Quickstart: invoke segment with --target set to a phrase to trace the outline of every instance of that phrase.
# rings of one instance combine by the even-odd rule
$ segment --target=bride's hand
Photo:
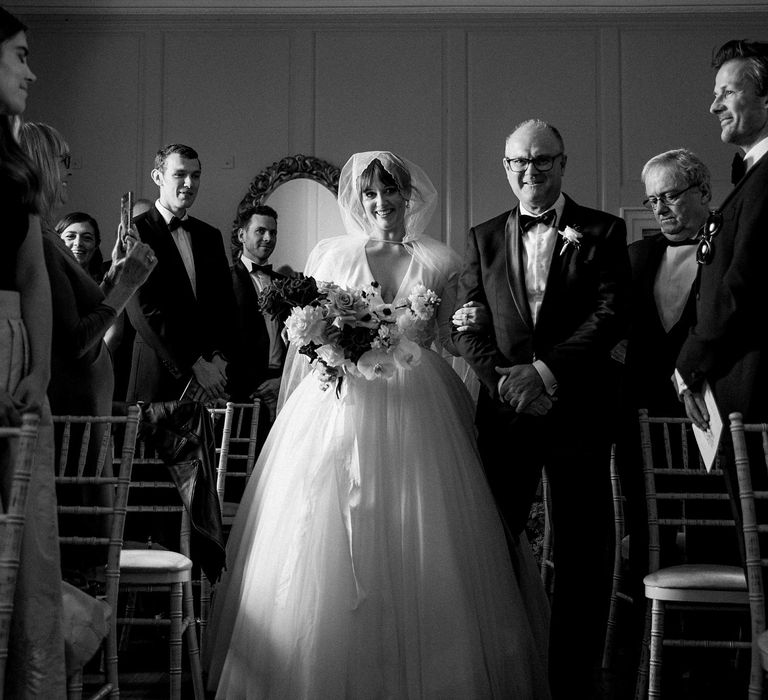
[[[490,325],[490,318],[486,307],[479,302],[473,301],[469,301],[454,312],[452,319],[453,324],[460,331],[480,332],[486,330]]]
[[[338,369],[334,367],[330,367],[321,361],[317,361],[314,366],[314,370],[321,385],[321,389],[325,391],[335,382],[338,377]]]

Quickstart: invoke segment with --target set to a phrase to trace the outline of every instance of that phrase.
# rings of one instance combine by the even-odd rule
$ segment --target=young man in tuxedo
[[[127,400],[160,401],[174,400],[180,397],[190,379],[194,378],[208,400],[225,398],[227,363],[233,349],[234,303],[228,260],[220,231],[187,213],[197,197],[201,175],[201,166],[197,151],[186,145],[170,144],[157,151],[151,176],[159,191],[159,197],[152,208],[132,219],[140,239],[151,246],[158,260],[157,266],[136,295],[137,302],[129,311],[130,320],[137,330]]]
[[[286,277],[272,269],[268,261],[276,246],[278,233],[276,211],[267,205],[245,204],[239,209],[233,228],[233,244],[241,249],[241,254],[230,270],[237,308],[237,325],[238,339],[230,370],[230,384],[232,397],[244,402],[254,397],[261,398],[269,414],[269,423],[273,422],[286,350],[286,346],[281,335],[285,319],[272,317],[261,312],[258,303],[258,294],[274,281]]]
[[[612,531],[609,463],[612,434],[610,427],[616,399],[610,368],[610,351],[624,333],[629,277],[625,223],[613,215],[580,206],[560,191],[567,158],[562,137],[554,127],[538,119],[521,123],[507,138],[503,166],[519,206],[469,230],[464,268],[460,276],[457,306],[474,301],[486,309],[490,326],[479,330],[454,330],[454,341],[481,381],[477,412],[478,438],[486,474],[512,538],[522,532],[544,466],[551,482],[556,569],[550,636],[550,677],[554,698],[568,698],[594,694],[592,675],[599,663],[610,591],[610,572],[606,556]]]

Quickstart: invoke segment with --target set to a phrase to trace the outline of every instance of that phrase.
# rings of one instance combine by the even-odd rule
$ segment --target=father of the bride
[[[610,367],[610,350],[623,335],[630,276],[624,222],[615,216],[579,205],[560,191],[566,160],[564,141],[556,127],[535,118],[519,124],[507,138],[503,166],[519,206],[469,230],[457,306],[473,301],[486,307],[490,325],[479,329],[454,330],[454,343],[482,381],[477,413],[480,449],[489,482],[512,536],[522,532],[544,466],[552,489],[555,574],[550,641],[550,678],[554,698],[596,696],[592,683],[593,671],[598,667],[610,591],[610,570],[605,559],[612,530],[609,467],[612,417],[615,413],[615,389]]]

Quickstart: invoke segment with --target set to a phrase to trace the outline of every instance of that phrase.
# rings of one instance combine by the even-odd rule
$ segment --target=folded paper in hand
[[[709,416],[709,430],[704,431],[694,424],[693,429],[694,434],[703,461],[707,472],[711,471],[717,452],[722,432],[723,426],[722,420],[712,391],[709,383],[705,381],[702,388],[702,392]]]

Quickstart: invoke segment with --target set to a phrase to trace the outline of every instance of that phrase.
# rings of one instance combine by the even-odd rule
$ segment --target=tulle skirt
[[[228,570],[216,588],[207,650],[210,688],[217,688],[216,698],[347,698],[452,698],[549,698],[546,674],[548,607],[528,543],[522,542],[510,558],[502,526],[482,471],[473,436],[473,405],[460,379],[442,358],[425,350],[421,364],[386,380],[345,379],[339,398],[332,388],[323,392],[313,374],[305,378],[285,404],[274,425],[243,498],[228,543]]]

